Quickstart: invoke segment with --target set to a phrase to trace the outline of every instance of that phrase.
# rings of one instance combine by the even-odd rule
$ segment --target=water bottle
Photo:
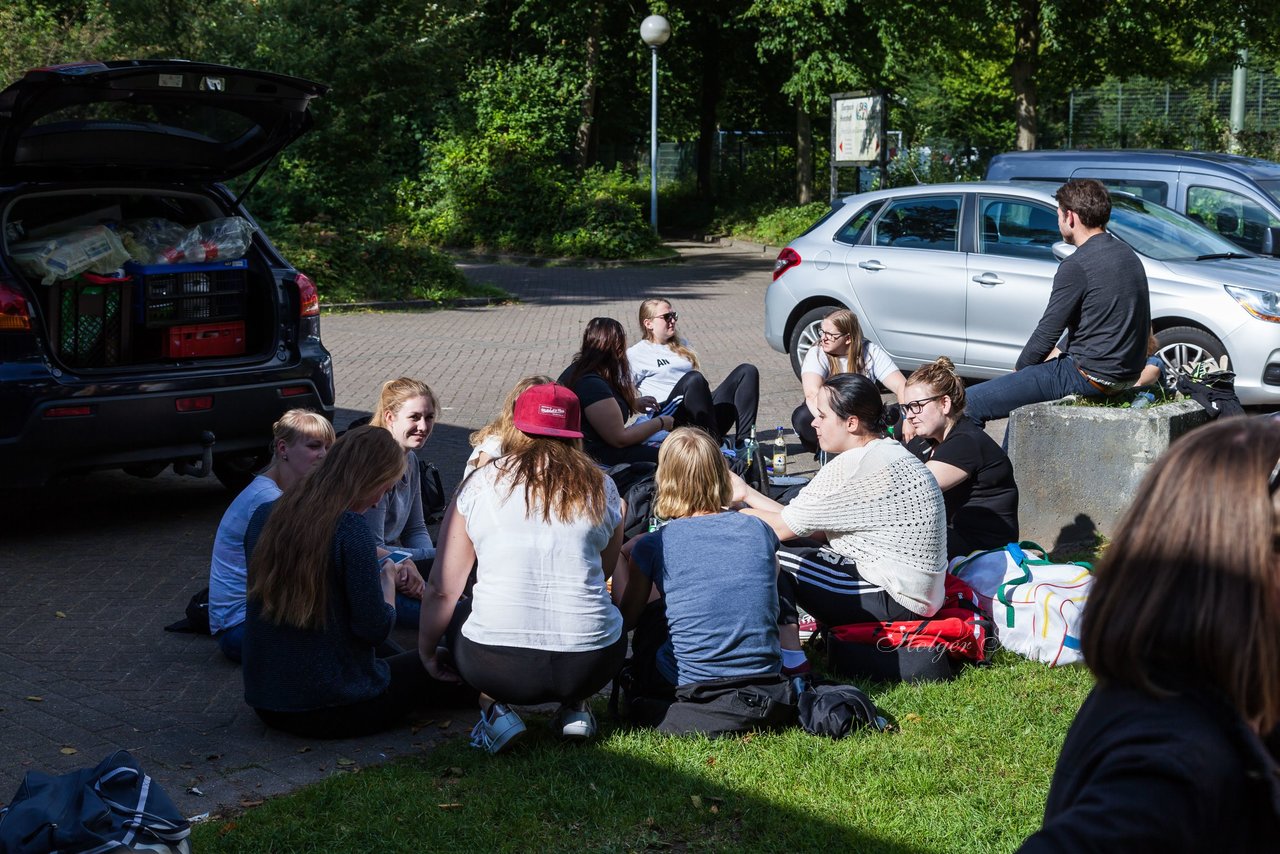
[[[746,466],[749,470],[758,455],[758,443],[756,437],[756,428],[753,423],[750,428],[749,436],[746,441],[744,448],[746,462]]]
[[[773,443],[772,468],[774,476],[785,476],[787,468],[787,445],[784,436],[784,428],[778,425],[775,439]]]
[[[1131,409],[1143,409],[1155,402],[1155,398],[1154,394],[1148,391],[1139,393],[1135,397],[1131,403]]]

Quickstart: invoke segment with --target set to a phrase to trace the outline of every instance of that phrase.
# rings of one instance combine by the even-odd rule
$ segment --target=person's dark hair
[[[908,381],[909,385],[922,385],[928,387],[933,395],[949,397],[951,402],[950,419],[955,420],[962,416],[966,400],[964,383],[955,372],[954,364],[947,356],[941,356],[932,362],[928,363],[912,372]]]
[[[621,324],[612,318],[596,317],[589,321],[584,331],[581,348],[573,359],[569,376],[565,384],[572,388],[584,375],[596,373],[616,392],[623,397],[629,409],[634,408],[636,396],[626,351],[627,346],[625,333]]]
[[[823,387],[829,390],[830,406],[837,418],[844,420],[855,415],[866,429],[875,433],[883,433],[888,428],[885,408],[876,384],[864,375],[852,373],[842,373],[830,376],[823,382]]]
[[[1097,179],[1086,178],[1069,180],[1055,192],[1055,198],[1063,210],[1074,212],[1084,226],[1091,228],[1103,228],[1109,220],[1111,211],[1111,197],[1105,186]]]
[[[1187,687],[1211,688],[1222,694],[1244,718],[1268,732],[1280,722],[1280,567],[1276,557],[1278,496],[1269,487],[1269,477],[1280,456],[1280,422],[1270,418],[1233,418],[1199,428],[1181,438],[1151,467],[1098,568],[1083,619],[1081,650],[1100,683],[1132,686],[1158,698]]]

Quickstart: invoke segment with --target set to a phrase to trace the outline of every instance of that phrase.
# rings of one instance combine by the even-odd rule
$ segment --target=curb
[[[510,297],[466,297],[449,300],[404,300],[368,301],[328,304],[322,304],[322,313],[341,313],[368,310],[380,311],[389,310],[402,310],[407,311],[483,307],[516,303],[518,299]]]
[[[600,259],[554,258],[496,253],[458,252],[446,252],[447,256],[456,263],[491,264],[507,264],[531,267],[564,267],[606,269],[639,266],[671,265],[684,263],[684,258],[678,255],[667,257],[653,257],[633,259]]]
[[[707,243],[714,243],[724,248],[735,248],[747,252],[766,254],[780,252],[782,247],[777,247],[730,236],[706,237]]]

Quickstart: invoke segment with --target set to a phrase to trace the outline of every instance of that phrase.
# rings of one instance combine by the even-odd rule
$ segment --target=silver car
[[[946,354],[966,378],[991,378],[1010,371],[1047,304],[1059,257],[1074,249],[1062,242],[1057,223],[1056,185],[1032,182],[979,182],[898,188],[846,197],[779,254],[765,302],[765,338],[776,351],[789,353],[797,375],[805,353],[815,342],[820,319],[836,307],[849,307],[858,317],[866,337],[882,346],[905,372]],[[1152,317],[1162,359],[1171,366],[1229,355],[1240,400],[1247,405],[1280,404],[1280,260],[1251,255],[1203,226],[1167,208],[1127,194],[1115,193],[1108,230],[1134,248],[1143,262],[1149,281]]]

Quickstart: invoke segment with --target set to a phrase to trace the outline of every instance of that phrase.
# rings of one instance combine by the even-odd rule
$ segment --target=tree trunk
[[[714,144],[718,128],[717,113],[722,88],[720,66],[720,21],[713,18],[701,37],[701,89],[699,105],[699,134],[697,146],[697,190],[700,198],[709,201],[712,197],[712,163]]]
[[[580,95],[581,116],[574,143],[574,163],[577,171],[582,172],[590,165],[592,136],[596,106],[597,77],[601,44],[603,5],[598,3],[590,9],[591,19],[588,27],[585,57],[585,69],[584,80]]]
[[[1011,80],[1014,94],[1017,132],[1016,149],[1021,150],[1033,150],[1036,146],[1038,129],[1037,112],[1036,75],[1040,42],[1040,0],[1018,0],[1016,17],[1014,26],[1015,52],[1011,68]]]
[[[797,199],[799,204],[804,205],[814,201],[812,136],[811,129],[811,119],[804,104],[803,99],[799,97],[796,108],[796,128],[795,153]]]

